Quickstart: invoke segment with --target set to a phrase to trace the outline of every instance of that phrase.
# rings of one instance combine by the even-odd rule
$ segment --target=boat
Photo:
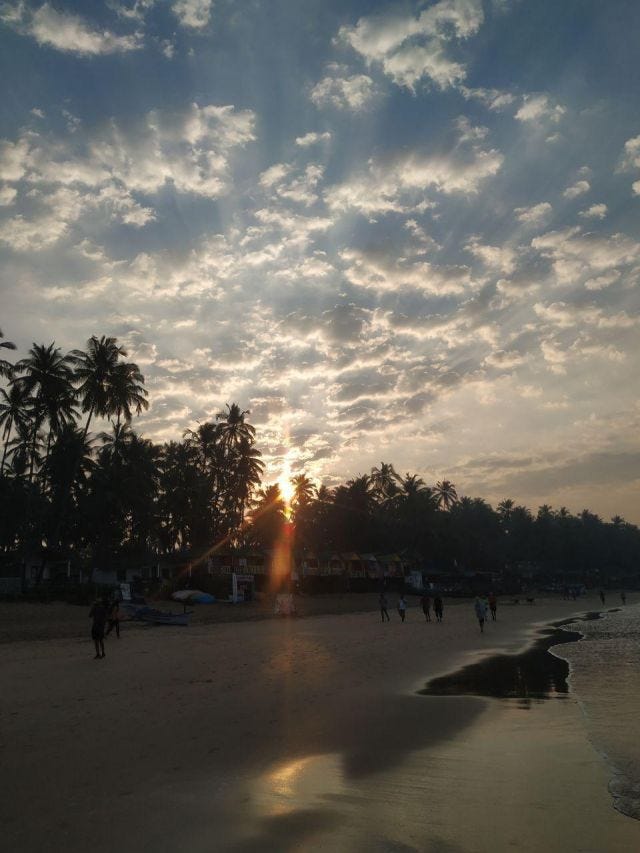
[[[176,613],[158,610],[152,608],[147,607],[138,609],[134,618],[146,622],[154,624],[160,624],[188,626],[193,612],[188,610],[183,613]]]

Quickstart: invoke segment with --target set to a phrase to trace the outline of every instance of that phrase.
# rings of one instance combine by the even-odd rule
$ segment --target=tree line
[[[185,431],[181,440],[155,444],[132,429],[133,418],[149,407],[143,374],[114,337],[91,337],[84,348],[65,353],[55,345],[33,344],[26,356],[14,362],[1,358],[0,419],[2,454],[0,465],[0,550],[7,559],[26,559],[40,553],[97,567],[149,562],[159,555],[186,554],[196,560],[213,548],[273,548],[290,516],[294,524],[296,551],[321,555],[329,552],[404,553],[427,569],[493,571],[534,562],[549,572],[624,577],[637,574],[640,555],[640,530],[617,516],[607,522],[585,509],[578,515],[541,505],[536,514],[507,498],[494,509],[484,499],[459,496],[448,479],[429,486],[416,474],[401,475],[387,462],[334,488],[316,485],[303,473],[292,478],[292,506],[287,507],[277,484],[263,485],[264,465],[248,412],[233,402],[211,420]],[[6,355],[16,346],[3,339],[0,344]],[[91,431],[99,421],[106,429]]]

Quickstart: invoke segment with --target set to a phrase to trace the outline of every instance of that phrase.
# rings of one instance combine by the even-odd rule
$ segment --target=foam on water
[[[553,654],[566,660],[570,666],[569,684],[579,703],[585,718],[592,744],[607,759],[613,774],[609,788],[617,810],[640,821],[640,678],[640,603],[615,610],[606,611],[601,619],[588,619],[575,622],[571,627],[580,631],[585,637],[579,642],[553,647]]]

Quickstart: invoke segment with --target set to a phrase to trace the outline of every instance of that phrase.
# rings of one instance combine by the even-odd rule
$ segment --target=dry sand
[[[595,602],[553,601],[499,608],[499,621],[480,636],[470,602],[445,609],[445,622],[426,624],[417,608],[410,609],[407,623],[381,624],[373,613],[193,626],[189,628],[123,626],[122,639],[108,638],[106,660],[94,661],[90,638],[7,643],[0,648],[3,692],[0,697],[2,794],[0,807],[5,849],[19,851],[233,851],[363,851],[594,851],[640,851],[640,824],[613,811],[607,790],[608,768],[588,743],[575,700],[544,702],[525,712],[508,702],[470,697],[428,697],[415,694],[426,680],[494,650],[515,652],[531,639],[534,624],[597,608]]]

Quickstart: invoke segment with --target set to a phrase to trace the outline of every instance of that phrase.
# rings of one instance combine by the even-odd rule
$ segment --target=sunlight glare
[[[292,510],[291,505],[294,494],[294,488],[291,479],[291,466],[289,457],[287,455],[284,460],[281,476],[278,484],[279,486],[280,493],[285,504],[285,515],[288,521],[290,519]]]

